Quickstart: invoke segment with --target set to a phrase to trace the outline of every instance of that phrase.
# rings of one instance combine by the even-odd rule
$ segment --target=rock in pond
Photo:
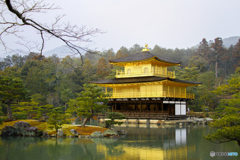
[[[100,138],[104,137],[103,133],[100,131],[96,131],[92,133],[91,136],[93,138]]]
[[[120,137],[117,135],[113,135],[108,138],[112,138],[115,139]]]
[[[12,126],[15,128],[26,128],[30,127],[30,124],[26,122],[20,121],[18,122],[17,122]]]
[[[92,137],[89,135],[80,135],[79,134],[78,139],[90,139]]]
[[[26,130],[25,135],[28,136],[33,136],[33,137],[37,136],[41,136],[43,132],[38,130],[38,128],[36,127],[29,127],[24,130]]]
[[[108,129],[109,130],[105,130],[103,133],[104,136],[109,137],[114,135],[117,136],[118,134],[116,131]]]
[[[71,134],[72,134],[76,136],[80,135],[79,134],[75,129],[72,129],[70,130]]]
[[[128,133],[124,130],[119,130],[117,131],[118,135],[126,135]]]
[[[43,137],[45,138],[50,136],[49,135],[47,132],[44,132],[42,136]]]
[[[10,126],[6,126],[2,129],[1,136],[13,136],[17,134],[16,129],[14,127]]]
[[[23,136],[27,135],[26,127],[27,128],[31,127],[30,126],[30,124],[26,122],[20,121],[18,122],[16,122],[13,126],[16,130],[17,135]]]

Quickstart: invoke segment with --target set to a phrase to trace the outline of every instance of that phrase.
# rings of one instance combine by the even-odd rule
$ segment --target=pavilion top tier
[[[171,66],[177,66],[181,64],[181,62],[176,61],[167,59],[160,56],[154,54],[150,52],[147,45],[145,45],[145,48],[139,53],[126,57],[118,59],[113,60],[109,60],[109,61],[112,65],[116,65],[124,67],[124,70],[120,71],[116,70],[116,78],[138,77],[147,76],[153,76],[164,77],[175,78],[175,72],[173,72],[167,71],[167,68]]]

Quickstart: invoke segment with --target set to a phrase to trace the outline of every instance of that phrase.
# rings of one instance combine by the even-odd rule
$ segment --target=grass
[[[108,129],[106,128],[99,127],[93,126],[85,126],[84,128],[80,126],[67,124],[64,124],[63,123],[62,128],[64,135],[71,135],[70,129],[74,129],[81,135],[92,135],[90,134],[96,131],[100,131],[103,132]],[[8,126],[13,126],[16,122],[21,121],[27,122],[29,123],[31,127],[36,127],[40,130],[44,130],[43,131],[48,133],[49,134],[57,134],[55,130],[49,128],[50,126],[46,123],[48,122],[40,122],[37,120],[15,120],[17,121],[6,122],[2,122],[4,123],[0,125],[0,130],[2,130],[5,126],[10,125]]]

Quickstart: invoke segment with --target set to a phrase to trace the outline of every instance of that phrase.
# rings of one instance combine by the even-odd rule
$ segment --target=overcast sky
[[[240,1],[238,0],[47,0],[47,2],[54,3],[62,8],[62,10],[56,11],[52,11],[43,15],[39,13],[39,21],[51,21],[51,17],[55,17],[55,14],[66,13],[65,22],[69,21],[71,24],[75,24],[79,26],[85,25],[89,28],[98,28],[105,32],[104,34],[99,34],[90,38],[95,42],[90,44],[90,48],[97,48],[99,50],[103,50],[113,48],[115,52],[122,46],[131,47],[136,43],[142,46],[146,43],[148,43],[150,48],[153,48],[157,44],[162,47],[175,49],[176,48],[186,48],[191,47],[199,43],[204,37],[208,40],[212,40],[217,37],[227,38],[233,36],[239,36],[240,26]],[[62,45],[60,41],[50,41],[46,46],[45,51],[49,50]],[[33,39],[36,35],[32,34],[31,36]]]

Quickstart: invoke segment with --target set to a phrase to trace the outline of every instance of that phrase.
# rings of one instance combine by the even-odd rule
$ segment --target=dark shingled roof
[[[203,84],[200,82],[194,82],[181,80],[169,78],[167,77],[147,76],[149,77],[137,77],[123,78],[119,78],[109,79],[97,81],[90,81],[90,83],[101,84],[118,84],[133,83],[150,82],[160,81],[167,80],[171,81],[176,82],[195,84]]]
[[[114,63],[122,62],[137,61],[143,60],[151,58],[156,57],[156,59],[160,61],[165,62],[176,64],[180,64],[181,62],[176,61],[167,59],[151,53],[148,51],[142,51],[142,52],[126,57],[118,59],[113,60],[109,60],[109,62]]]

